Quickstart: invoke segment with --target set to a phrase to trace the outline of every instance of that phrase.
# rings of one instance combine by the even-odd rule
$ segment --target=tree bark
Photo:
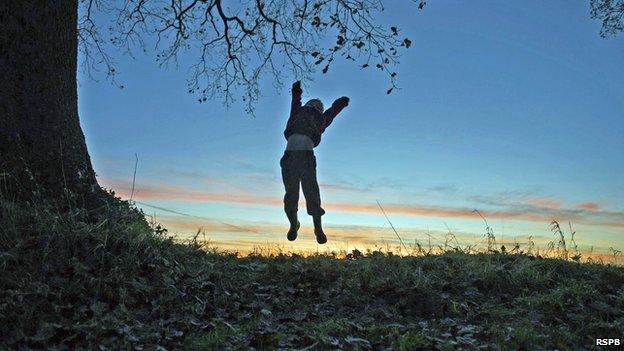
[[[29,201],[37,196],[52,200],[61,207],[77,207],[90,209],[100,205],[98,199],[103,193],[96,180],[79,121],[77,103],[77,24],[78,0],[1,0],[0,5],[0,197]]]

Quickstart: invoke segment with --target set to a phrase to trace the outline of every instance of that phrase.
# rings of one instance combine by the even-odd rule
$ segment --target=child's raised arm
[[[349,101],[349,97],[343,96],[333,102],[332,106],[323,113],[323,123],[321,127],[321,133],[331,124],[333,120],[341,111],[343,109],[348,105]]]
[[[301,98],[302,96],[301,81],[298,81],[292,84],[292,97],[290,115],[286,126],[290,125],[295,116],[297,112],[301,107]]]

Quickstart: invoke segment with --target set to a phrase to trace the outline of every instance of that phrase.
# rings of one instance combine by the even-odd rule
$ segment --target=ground
[[[41,207],[1,201],[0,222],[0,349],[93,350],[166,350],[182,349],[201,350],[248,349],[363,350],[516,350],[557,349],[562,350],[597,349],[594,338],[624,338],[624,267],[541,258],[520,252],[468,254],[460,250],[404,257],[385,252],[351,252],[345,255],[322,254],[305,257],[292,254],[242,256],[207,248],[195,240],[183,243],[170,239],[163,228],[136,219],[136,215],[126,203],[94,223],[85,223],[70,214],[62,215]]]

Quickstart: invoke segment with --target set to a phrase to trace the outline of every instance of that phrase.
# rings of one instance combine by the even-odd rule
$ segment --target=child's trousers
[[[312,216],[322,216],[325,212],[321,207],[321,202],[318,182],[316,176],[316,159],[313,150],[290,151],[285,151],[280,161],[283,182],[285,187],[284,205],[284,209],[287,214],[292,213],[296,213],[298,209],[299,191],[300,183],[306,200],[307,213]]]

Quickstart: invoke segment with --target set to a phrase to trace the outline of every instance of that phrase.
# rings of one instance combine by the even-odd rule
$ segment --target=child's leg
[[[299,224],[297,217],[300,183],[300,179],[295,164],[292,159],[292,155],[285,153],[280,162],[283,183],[285,188],[284,205],[284,210],[290,223],[290,229],[288,235],[288,239],[293,241],[296,237]]]
[[[301,175],[301,186],[306,200],[307,212],[310,215],[314,217],[321,217],[325,212],[321,207],[320,191],[316,175],[316,157],[311,153],[309,153],[302,165],[303,171]]]
[[[312,216],[314,220],[315,234],[319,243],[325,243],[327,240],[322,228],[321,221],[321,217],[325,212],[321,206],[320,192],[318,182],[316,176],[316,159],[313,153],[309,153],[305,164],[305,168],[301,177],[301,185],[306,199],[307,213]]]

